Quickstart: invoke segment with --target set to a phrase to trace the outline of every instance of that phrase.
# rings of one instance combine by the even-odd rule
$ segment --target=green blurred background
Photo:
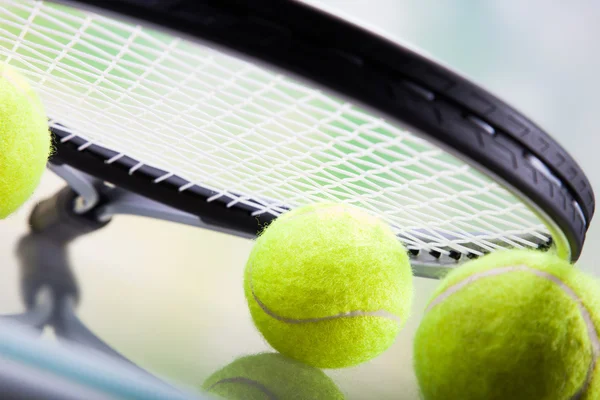
[[[126,355],[147,368],[190,385],[199,385],[209,374],[239,356],[269,349],[250,322],[242,290],[242,270],[252,245],[251,241],[169,223],[131,217],[118,217],[105,229],[77,242],[72,249],[72,258],[82,291],[80,315],[91,328]],[[580,162],[597,192],[600,187],[600,170],[596,147],[600,142],[597,116],[600,62],[597,40],[600,35],[600,3],[593,1],[551,2],[536,0],[469,1],[449,0],[328,0],[321,3],[327,8],[338,9],[355,20],[364,22],[389,36],[418,47],[494,92],[523,111],[551,133]],[[351,399],[418,399],[417,389],[411,366],[411,341],[435,281],[417,279],[412,317],[392,348],[379,358],[356,368],[327,372]],[[35,202],[54,193],[63,183],[48,171],[34,198],[12,217],[0,224],[0,267],[3,274],[0,290],[0,312],[15,312],[22,309],[18,288],[18,272],[14,250],[17,239],[25,232],[28,213]],[[579,266],[600,275],[592,251],[600,242],[600,227],[593,223]]]

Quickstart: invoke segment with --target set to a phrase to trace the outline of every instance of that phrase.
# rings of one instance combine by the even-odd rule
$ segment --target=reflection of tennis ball
[[[596,283],[568,263],[553,255],[534,251],[506,251],[492,254],[467,264],[449,274],[435,293],[417,332],[414,347],[415,367],[424,400],[519,399],[573,399],[588,400],[600,398],[600,380],[598,376],[597,358],[600,348],[597,331],[600,327],[600,290]]]
[[[37,186],[45,167],[50,149],[50,136],[46,117],[40,100],[21,75],[12,68],[0,63],[0,219],[6,217],[18,208],[29,198]]]
[[[264,400],[287,399],[317,399],[328,400],[343,399],[344,397],[332,380],[320,370],[286,358],[278,353],[266,353],[257,355],[242,357],[210,376],[203,384],[203,388],[210,393],[218,395],[229,400]]]
[[[278,352],[314,366],[324,368],[337,368],[356,365],[377,356],[391,345],[405,321],[411,305],[413,287],[411,269],[406,251],[387,224],[355,207],[338,204],[320,204],[300,208],[283,215],[270,225],[259,237],[247,263],[245,275],[245,293],[254,322],[265,338]]]

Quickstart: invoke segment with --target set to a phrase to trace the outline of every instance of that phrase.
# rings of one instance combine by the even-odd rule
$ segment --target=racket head
[[[117,185],[198,216],[210,224],[251,237],[281,213],[304,204],[321,201],[341,201],[357,205],[387,220],[410,250],[415,266],[453,266],[467,259],[506,248],[553,248],[565,258],[577,260],[594,210],[594,195],[582,171],[567,153],[535,124],[489,93],[428,58],[359,27],[301,3],[260,2],[251,4],[183,1],[158,3],[82,1],[61,4],[3,0],[0,59],[24,73],[45,100],[56,145],[55,162],[65,163]]]

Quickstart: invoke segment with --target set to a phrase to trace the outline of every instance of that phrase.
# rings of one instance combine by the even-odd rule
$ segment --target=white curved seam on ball
[[[480,279],[517,271],[523,271],[532,273],[539,277],[549,280],[558,285],[577,305],[580,313],[585,322],[592,352],[592,358],[587,373],[586,380],[579,390],[570,400],[577,400],[581,399],[590,384],[600,351],[600,340],[595,326],[589,312],[575,292],[557,277],[549,273],[522,265],[494,269],[474,274],[447,289],[433,300],[426,309],[427,313],[434,307],[473,282]]]
[[[396,315],[385,310],[367,311],[358,310],[345,312],[329,316],[303,319],[296,319],[280,316],[272,311],[259,299],[254,290],[252,279],[252,264],[250,264],[248,273],[251,292],[254,299],[261,309],[268,315],[280,321],[293,324],[310,323],[318,322],[340,318],[344,318],[364,316],[372,316],[390,319],[401,323],[401,319]]]
[[[267,396],[268,396],[268,400],[278,400],[277,396],[261,383],[257,381],[248,378],[242,377],[234,377],[230,378],[225,378],[218,381],[211,385],[206,391],[210,391],[214,389],[216,385],[227,383],[241,383],[249,385],[258,389],[262,392]]]

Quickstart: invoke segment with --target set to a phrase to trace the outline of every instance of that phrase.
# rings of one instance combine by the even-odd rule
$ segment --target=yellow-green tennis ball
[[[276,353],[265,353],[240,358],[213,374],[204,382],[203,387],[207,392],[228,400],[305,399],[334,400],[343,400],[344,396],[332,380],[320,370],[290,359]]]
[[[245,272],[245,293],[253,320],[264,337],[274,349],[287,356],[320,368],[338,368],[356,365],[371,359],[390,347],[408,316],[413,292],[412,274],[406,250],[387,224],[356,207],[340,204],[319,204],[300,208],[285,214],[273,222],[259,237],[250,255]]]
[[[600,382],[598,368],[600,313],[600,288],[594,280],[557,256],[541,252],[520,250],[498,252],[468,263],[449,274],[435,292],[415,337],[414,348],[415,369],[424,400],[508,400],[593,400],[600,398]]]
[[[0,219],[5,218],[17,209],[31,196],[38,184],[45,167],[50,151],[50,136],[46,117],[40,100],[26,81],[16,70],[0,62]]]

